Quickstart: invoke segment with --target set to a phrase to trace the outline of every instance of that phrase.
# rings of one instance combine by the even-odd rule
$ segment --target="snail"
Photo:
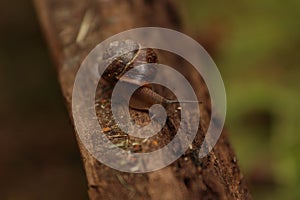
[[[128,84],[134,84],[140,86],[135,92],[130,100],[129,107],[134,109],[141,110],[149,110],[150,107],[155,104],[160,104],[165,107],[166,107],[175,103],[187,103],[191,102],[195,103],[195,101],[181,101],[171,100],[167,99],[154,91],[150,85],[151,82],[154,78],[157,72],[157,70],[153,64],[158,64],[158,58],[156,54],[153,49],[149,48],[142,48],[140,44],[132,40],[123,40],[121,41],[116,41],[112,42],[104,53],[102,59],[105,60],[106,66],[108,66],[102,75],[102,78],[112,85],[115,85],[118,81],[122,81]],[[125,73],[131,70],[130,75]],[[139,65],[139,68],[134,68]],[[150,65],[146,65],[149,63]]]

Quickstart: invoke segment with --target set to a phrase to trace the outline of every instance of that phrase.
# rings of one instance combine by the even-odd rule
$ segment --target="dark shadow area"
[[[72,128],[65,108],[53,65],[41,32],[33,6],[31,1],[5,1],[0,2],[1,17],[0,22],[0,96],[0,159],[0,199],[11,199],[15,200],[34,199],[73,199],[87,199],[86,182],[83,168]]]

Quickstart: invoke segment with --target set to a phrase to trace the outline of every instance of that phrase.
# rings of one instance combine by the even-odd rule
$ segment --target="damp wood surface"
[[[237,159],[228,141],[226,130],[224,130],[217,144],[207,156],[201,159],[197,156],[210,120],[210,110],[209,95],[202,79],[189,70],[183,70],[184,75],[189,79],[194,87],[197,96],[204,103],[200,105],[201,115],[199,130],[194,141],[184,155],[169,166],[155,172],[140,174],[119,172],[100,163],[89,154],[79,139],[75,130],[74,132],[77,139],[86,173],[88,184],[87,189],[91,200],[103,199],[240,199],[251,199],[250,193],[237,163]],[[95,46],[105,39],[122,31],[137,27],[148,26],[165,27],[187,33],[181,22],[181,18],[177,10],[178,5],[174,1],[168,0],[34,0],[36,10],[46,39],[55,64],[63,95],[72,120],[71,104],[72,100],[72,91],[76,73],[82,61]],[[166,124],[160,133],[148,140],[139,140],[129,136],[119,130],[111,120],[110,105],[107,103],[111,90],[104,90],[99,85],[95,102],[98,120],[107,136],[113,143],[133,152],[153,151],[167,144],[174,137],[180,121],[180,112],[174,104],[173,111],[169,116]],[[135,123],[142,125],[150,121],[148,113],[131,109],[130,113]],[[180,64],[185,63],[161,52],[158,59],[180,70]],[[168,93],[161,89],[161,93]]]

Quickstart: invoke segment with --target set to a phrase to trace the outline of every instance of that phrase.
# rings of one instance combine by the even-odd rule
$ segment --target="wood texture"
[[[92,157],[78,139],[78,144],[81,152],[88,182],[88,190],[90,199],[218,199],[251,199],[250,195],[242,175],[237,164],[236,158],[224,130],[217,144],[209,155],[200,160],[196,155],[209,123],[210,109],[209,104],[204,104],[201,108],[201,125],[192,149],[171,165],[156,172],[144,174],[137,174],[123,173],[110,168],[100,163]],[[71,101],[73,85],[76,73],[82,61],[92,48],[103,40],[117,33],[131,28],[145,26],[153,26],[166,27],[184,32],[179,16],[176,10],[176,4],[168,0],[35,0],[36,9],[57,68],[58,75],[64,97],[71,116]],[[178,124],[179,119],[178,115],[173,115],[164,132],[164,136],[159,135],[152,141],[158,141],[159,145],[170,140]],[[203,81],[194,75],[188,70],[185,75],[198,87],[198,98],[209,101],[209,95]],[[140,119],[148,119],[145,113],[132,110],[131,111],[138,123],[142,123]],[[161,60],[169,60],[170,64],[177,63],[176,59],[163,55]],[[100,123],[104,123],[101,119],[108,116],[99,109],[98,114]],[[100,99],[107,98],[105,93],[99,88]]]

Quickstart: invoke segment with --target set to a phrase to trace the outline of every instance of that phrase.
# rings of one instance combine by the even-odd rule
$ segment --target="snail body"
[[[174,100],[169,100],[163,97],[154,91],[149,85],[156,75],[157,70],[154,64],[158,64],[158,58],[156,54],[153,49],[149,48],[142,48],[137,42],[130,40],[124,40],[122,41],[115,41],[111,43],[106,51],[103,55],[103,59],[105,60],[107,68],[102,75],[102,78],[112,85],[115,85],[118,81],[122,81],[128,84],[134,84],[140,86],[135,92],[132,97],[129,103],[129,107],[139,110],[149,110],[153,104],[160,104],[166,107],[174,103],[180,103]],[[130,70],[131,73],[125,74]],[[191,101],[185,101],[188,102],[193,102]]]

